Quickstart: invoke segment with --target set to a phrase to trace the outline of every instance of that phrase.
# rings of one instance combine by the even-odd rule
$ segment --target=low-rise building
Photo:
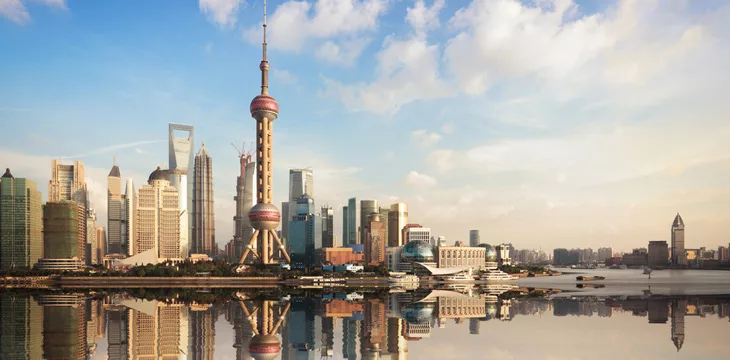
[[[623,264],[627,266],[643,266],[647,265],[648,261],[648,256],[647,252],[637,249],[635,249],[632,253],[623,255]]]
[[[657,266],[661,267],[668,266],[669,262],[669,249],[667,241],[650,241],[648,247],[648,266]]]
[[[364,260],[364,254],[355,252],[352,247],[338,247],[336,248],[323,248],[317,249],[317,258],[320,263],[333,265],[337,266],[354,263],[362,263]]]

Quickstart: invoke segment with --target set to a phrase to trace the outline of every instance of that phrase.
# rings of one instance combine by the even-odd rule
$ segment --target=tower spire
[[[267,21],[266,12],[266,0],[263,0],[263,28],[262,59],[260,67],[262,73],[261,94],[268,95],[268,76],[269,64],[267,60],[267,41],[266,36],[267,26],[266,19]]]

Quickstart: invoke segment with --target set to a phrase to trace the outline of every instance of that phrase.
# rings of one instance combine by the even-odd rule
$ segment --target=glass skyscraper
[[[347,241],[344,241],[344,245],[355,244],[359,244],[358,234],[357,209],[357,202],[356,198],[349,198],[348,203],[347,211],[348,209],[347,222]]]
[[[302,268],[311,266],[315,266],[315,251],[322,247],[322,221],[320,217],[315,214],[315,209],[314,200],[309,196],[305,194],[299,197],[296,201],[296,214],[289,223],[290,240],[289,245],[292,267],[297,268]]]

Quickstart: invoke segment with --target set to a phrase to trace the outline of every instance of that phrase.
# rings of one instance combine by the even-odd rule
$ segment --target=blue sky
[[[275,126],[275,199],[283,201],[288,168],[311,166],[315,172],[315,197],[318,205],[328,203],[339,211],[348,197],[379,199],[382,205],[401,200],[409,204],[411,221],[428,226],[451,241],[467,239],[469,229],[480,229],[485,242],[512,242],[519,248],[609,246],[629,250],[656,239],[667,239],[674,213],[681,212],[687,225],[687,247],[728,244],[730,153],[726,91],[730,9],[727,1],[643,1],[497,0],[451,1],[343,0],[273,1],[269,2],[271,90],[282,108]],[[247,107],[259,90],[261,1],[222,0],[178,1],[128,1],[0,0],[0,119],[3,141],[0,145],[0,165],[36,181],[46,196],[50,159],[82,160],[87,168],[87,181],[102,224],[106,221],[105,179],[115,154],[124,177],[131,177],[138,187],[155,167],[167,165],[166,129],[169,121],[195,125],[196,148],[203,139],[214,161],[218,243],[223,245],[231,236],[237,154],[230,144],[253,140],[254,124]]]

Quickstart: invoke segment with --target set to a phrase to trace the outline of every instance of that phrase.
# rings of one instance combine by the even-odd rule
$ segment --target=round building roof
[[[420,240],[414,240],[408,242],[403,248],[401,252],[401,258],[403,261],[426,262],[435,262],[435,255],[432,246],[428,242]]]
[[[497,257],[495,248],[489,244],[485,243],[481,243],[476,246],[479,247],[485,248],[485,260],[488,262],[493,262],[497,261]]]
[[[158,166],[155,171],[153,171],[150,175],[148,179],[148,183],[151,183],[152,181],[159,180],[168,180],[167,175],[167,171],[163,170]]]
[[[9,168],[6,168],[6,170],[4,174],[3,173],[2,178],[14,178],[12,174],[11,173]]]

